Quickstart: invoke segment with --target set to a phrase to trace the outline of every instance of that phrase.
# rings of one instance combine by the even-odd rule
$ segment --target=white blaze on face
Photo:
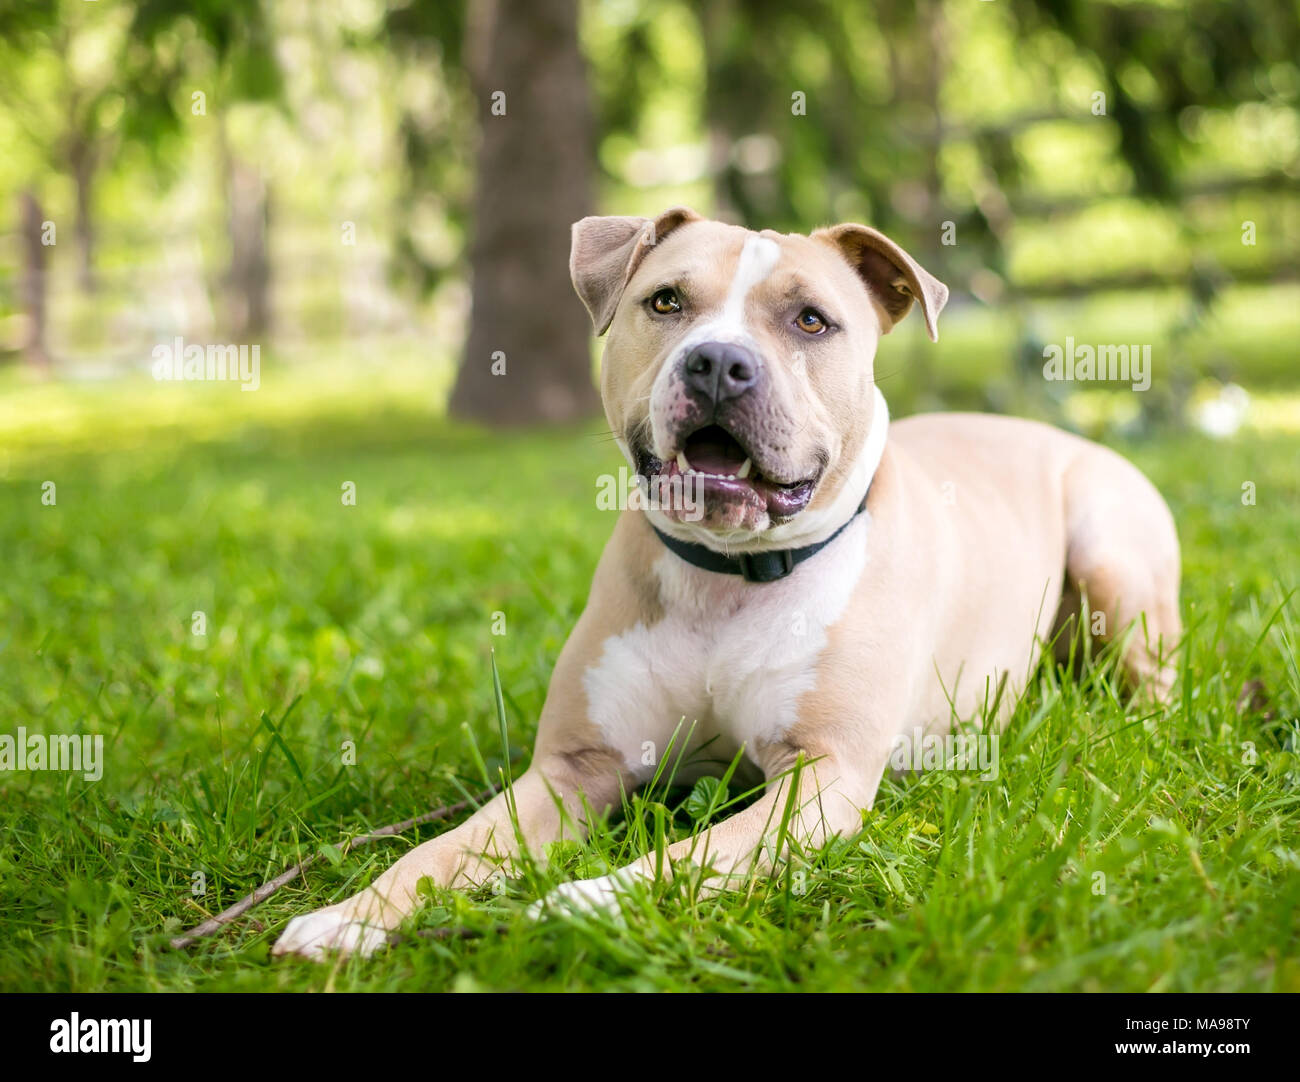
[[[670,383],[682,357],[697,346],[706,342],[724,342],[755,347],[746,325],[745,311],[748,294],[772,274],[780,260],[781,248],[774,240],[752,233],[745,241],[723,305],[715,316],[696,328],[678,343],[665,360],[656,377],[651,393],[651,415],[653,442],[657,453],[662,453],[666,447],[665,420],[656,406],[667,403],[671,398]]]
[[[744,316],[745,304],[749,293],[772,274],[780,258],[780,249],[778,244],[770,239],[757,235],[751,235],[745,242],[720,316],[708,326],[716,327],[722,332],[730,331],[741,337],[746,334]],[[713,341],[723,338],[719,335]]]

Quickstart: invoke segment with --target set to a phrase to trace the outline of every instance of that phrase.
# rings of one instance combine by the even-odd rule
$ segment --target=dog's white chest
[[[692,749],[712,740],[706,755],[709,760],[728,759],[741,744],[753,760],[757,744],[778,741],[796,721],[800,698],[815,686],[817,662],[827,643],[828,630],[843,613],[866,562],[869,516],[863,513],[828,546],[781,581],[760,584],[697,569],[665,551],[649,572],[659,578],[665,617],[649,626],[643,623],[609,639],[584,676],[590,718],[610,746],[622,753],[629,772],[643,779],[651,776],[680,722]]]

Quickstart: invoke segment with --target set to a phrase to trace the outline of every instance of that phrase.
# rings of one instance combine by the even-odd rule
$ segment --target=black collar
[[[797,565],[809,559],[836,539],[857,517],[866,507],[868,495],[864,495],[860,504],[850,519],[823,541],[800,548],[739,554],[730,556],[715,551],[702,544],[682,541],[662,532],[652,525],[655,533],[666,547],[688,563],[705,570],[727,574],[739,574],[748,582],[765,583],[779,580],[789,575]]]

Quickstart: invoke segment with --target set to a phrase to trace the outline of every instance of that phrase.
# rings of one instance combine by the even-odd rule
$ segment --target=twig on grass
[[[320,859],[321,853],[311,854],[273,879],[265,883],[235,904],[184,934],[171,939],[170,946],[174,951],[184,949],[200,939],[214,934],[291,882]],[[480,805],[498,791],[494,786],[474,797],[443,806],[409,819],[387,825],[345,841],[341,847],[341,856],[379,839],[399,834],[418,825],[447,818],[473,806]]]
[[[505,924],[494,924],[485,930],[475,929],[462,926],[446,926],[434,928],[420,929],[415,934],[418,938],[442,941],[447,940],[466,940],[483,938],[489,932],[499,935],[505,934],[510,931],[510,926]],[[403,937],[399,935],[390,936],[390,943],[400,941]]]

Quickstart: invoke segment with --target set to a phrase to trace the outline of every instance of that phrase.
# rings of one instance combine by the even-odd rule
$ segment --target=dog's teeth
[[[747,478],[750,472],[752,464],[752,459],[747,457],[740,469],[734,476],[738,479],[743,479]]]
[[[682,473],[686,473],[690,472],[692,468],[683,451],[679,451],[677,457],[676,461],[679,469]]]

